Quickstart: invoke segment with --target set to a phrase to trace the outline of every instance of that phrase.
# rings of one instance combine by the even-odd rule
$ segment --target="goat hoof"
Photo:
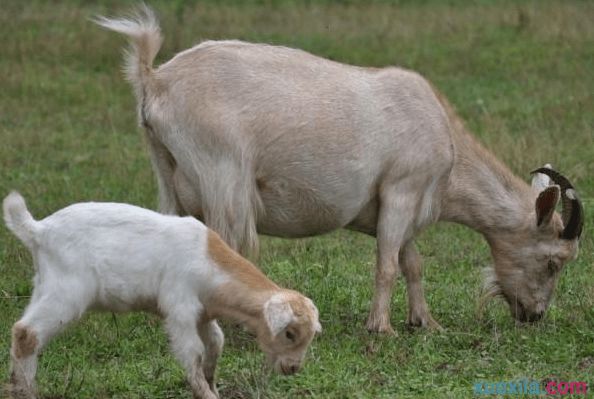
[[[378,322],[370,317],[366,324],[366,329],[367,329],[369,333],[376,333],[388,335],[395,335],[395,331],[394,330],[389,323],[390,322]]]
[[[376,331],[380,334],[391,335],[389,336],[396,335],[396,334],[393,328],[389,325],[381,327]]]
[[[432,318],[430,318],[427,324],[427,329],[433,331],[442,331],[444,330],[443,327]]]
[[[426,329],[430,331],[444,331],[440,324],[435,321],[430,315],[426,318],[415,318],[417,319],[410,318],[408,322],[408,327],[411,329],[418,328],[422,328]]]

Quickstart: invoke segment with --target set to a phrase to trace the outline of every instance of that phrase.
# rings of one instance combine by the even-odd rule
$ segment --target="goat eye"
[[[289,331],[286,331],[285,335],[288,340],[292,342],[294,342],[296,337],[295,334]]]

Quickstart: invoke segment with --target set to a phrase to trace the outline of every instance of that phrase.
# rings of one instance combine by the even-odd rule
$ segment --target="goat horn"
[[[547,175],[555,184],[560,185],[562,202],[562,220],[564,225],[564,229],[561,235],[562,238],[570,240],[581,237],[583,225],[583,209],[581,201],[571,183],[566,177],[550,168],[543,167],[531,172],[531,174],[540,173]]]

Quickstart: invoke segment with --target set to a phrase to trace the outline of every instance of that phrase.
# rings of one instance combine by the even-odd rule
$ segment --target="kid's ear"
[[[285,300],[286,295],[280,293],[272,296],[264,305],[264,317],[269,328],[273,336],[275,336],[282,331],[292,322],[296,320],[293,310],[288,301]]]
[[[307,302],[314,314],[314,322],[313,320],[314,326],[314,332],[318,333],[322,331],[322,327],[320,322],[319,319],[319,312],[317,308],[311,300],[312,299],[306,298]]]

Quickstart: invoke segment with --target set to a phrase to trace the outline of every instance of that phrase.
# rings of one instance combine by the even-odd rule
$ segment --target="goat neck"
[[[534,203],[537,195],[527,184],[509,170],[505,165],[468,133],[464,129],[461,122],[457,121],[458,126],[454,130],[452,137],[455,157],[447,187],[443,198],[441,212],[441,220],[459,223],[467,226],[484,234],[487,238],[512,231],[516,231],[523,226],[526,221],[526,216],[534,212]]]
[[[205,316],[210,319],[215,318],[225,318],[245,326],[252,331],[256,332],[262,327],[262,315],[264,304],[274,294],[282,290],[249,261],[235,253],[214,231],[208,230],[208,245],[209,255],[219,269],[229,275],[230,279],[215,288],[210,298]]]

